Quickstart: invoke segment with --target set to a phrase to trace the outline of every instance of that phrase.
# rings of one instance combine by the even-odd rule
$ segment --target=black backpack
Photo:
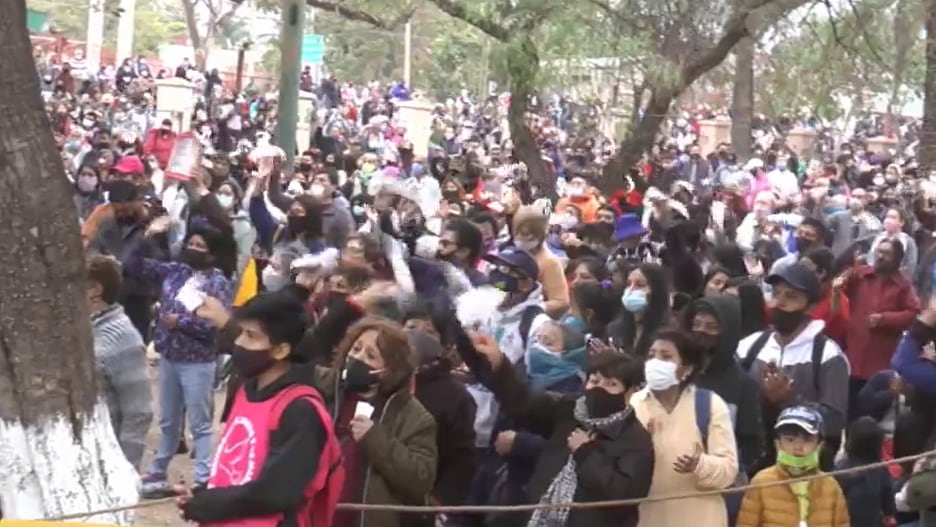
[[[521,315],[521,319],[518,328],[525,352],[528,345],[529,335],[534,319],[545,312],[542,307],[535,305],[530,305],[525,308]]]
[[[826,335],[820,332],[815,337],[813,341],[812,354],[813,381],[817,394],[820,392],[820,381],[822,361],[825,346],[828,339]],[[745,372],[749,372],[758,356],[766,344],[769,338],[773,335],[773,331],[765,330],[761,334],[752,344],[747,353],[741,362],[741,367]]]

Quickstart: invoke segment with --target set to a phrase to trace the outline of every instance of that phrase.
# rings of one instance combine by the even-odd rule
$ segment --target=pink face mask
[[[895,220],[891,218],[886,218],[883,222],[883,226],[885,230],[888,234],[895,234],[901,231],[900,224]]]

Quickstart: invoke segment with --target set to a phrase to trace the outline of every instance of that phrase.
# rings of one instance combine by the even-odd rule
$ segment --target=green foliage
[[[135,18],[134,53],[149,56],[154,56],[158,54],[159,47],[165,45],[178,38],[187,35],[187,28],[180,12],[165,9],[152,0],[138,0],[135,11]]]
[[[835,98],[850,97],[866,105],[871,94],[896,94],[894,102],[900,105],[904,86],[914,89],[923,85],[924,63],[921,4],[908,2],[912,9],[898,17],[898,0],[854,0],[854,4],[847,4],[830,15],[825,7],[819,6],[798,23],[779,26],[776,31],[777,44],[762,56],[765,60],[756,76],[757,110],[769,115],[797,113],[804,108],[827,119],[841,117],[841,106]]]
[[[163,4],[157,0],[137,0],[135,12],[134,53],[152,56],[156,54],[160,45],[164,45],[176,37],[186,34],[186,26],[180,15],[171,10],[167,10]],[[87,0],[27,0],[27,6],[31,9],[47,12],[50,18],[50,31],[70,39],[83,41],[87,38],[88,4]],[[105,21],[105,46],[113,48],[115,44],[118,24],[121,16],[119,10],[120,0],[105,0],[103,8]]]

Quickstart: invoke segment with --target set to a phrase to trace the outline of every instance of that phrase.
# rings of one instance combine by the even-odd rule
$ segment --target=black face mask
[[[442,194],[444,199],[449,203],[456,203],[460,201],[460,196],[458,190],[454,191],[443,191]]]
[[[339,303],[347,301],[349,294],[336,291],[329,291],[327,299],[327,304],[329,308],[330,308]]]
[[[623,394],[612,394],[601,388],[592,388],[585,391],[584,397],[587,410],[590,418],[603,418],[624,410],[628,404]]]
[[[231,357],[231,361],[234,368],[241,377],[247,379],[253,378],[269,369],[275,361],[268,351],[250,350],[236,345],[232,348]]]
[[[180,261],[188,265],[193,269],[200,270],[207,268],[210,263],[210,255],[206,252],[186,248],[181,251],[180,257]]]
[[[711,353],[715,351],[719,343],[719,337],[706,333],[693,331],[692,334],[693,338],[701,349],[707,352]]]
[[[305,231],[305,217],[291,216],[287,218],[288,227],[291,233],[295,234],[299,234]]]
[[[454,262],[457,260],[455,251],[448,253],[444,253],[441,251],[436,251],[436,260],[444,262]]]
[[[774,307],[771,311],[771,321],[774,328],[780,335],[789,335],[798,328],[800,327],[807,317],[806,311],[785,311]]]
[[[353,358],[349,358],[344,371],[343,376],[345,391],[351,393],[366,393],[373,389],[379,381],[377,374],[364,362]]]
[[[812,242],[801,237],[795,237],[794,240],[796,250],[798,254],[802,255],[809,251],[812,247]]]

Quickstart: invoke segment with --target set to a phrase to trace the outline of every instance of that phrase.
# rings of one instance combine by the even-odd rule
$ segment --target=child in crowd
[[[847,499],[849,516],[852,520],[852,527],[876,527],[889,524],[896,514],[892,480],[887,468],[881,467],[875,469],[839,476],[838,481]],[[882,446],[884,438],[884,430],[872,417],[866,416],[858,419],[848,429],[845,450],[845,457],[836,464],[836,470],[855,468],[880,462],[882,458]]]
[[[834,478],[821,476],[807,481],[793,482],[786,486],[775,486],[750,490],[745,494],[737,522],[737,527],[765,527],[773,525],[797,525],[801,527],[849,527],[849,516],[845,498],[839,485]],[[815,410],[806,406],[793,406],[784,410],[778,418],[774,429],[778,463],[759,472],[750,483],[754,486],[820,474],[819,457],[823,434],[822,416]]]

